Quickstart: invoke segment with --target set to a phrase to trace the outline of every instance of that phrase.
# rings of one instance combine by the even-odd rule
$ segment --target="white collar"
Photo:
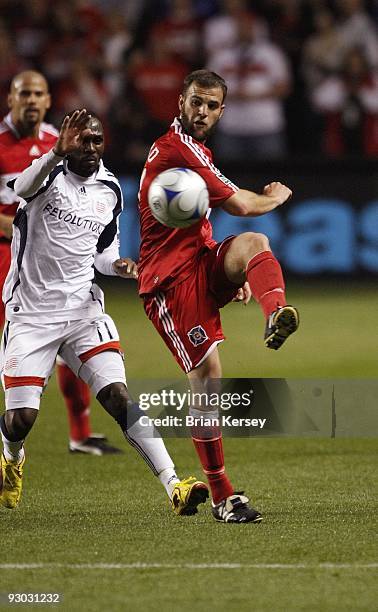
[[[17,129],[12,120],[11,116],[11,112],[9,112],[4,118],[3,120],[10,130],[14,135],[19,140],[23,138]],[[41,123],[38,135],[38,137],[41,141],[43,138],[43,133],[41,128],[42,124],[43,123]]]
[[[103,163],[102,158],[100,161],[98,170],[91,175],[87,177],[82,176],[75,173],[68,168],[68,162],[67,158],[63,158],[63,168],[65,174],[69,173],[73,175],[78,180],[84,181],[88,181],[92,182],[96,180],[109,180],[109,176]]]
[[[9,112],[4,118],[3,120],[13,134],[19,139],[21,138],[21,136],[15,126],[13,122],[11,117],[11,113]]]

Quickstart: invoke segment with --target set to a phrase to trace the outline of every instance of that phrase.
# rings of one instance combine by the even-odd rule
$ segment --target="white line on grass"
[[[16,564],[8,563],[10,564],[0,564],[0,570],[57,569],[94,570],[138,570],[161,569],[225,569],[229,570],[238,569],[296,570],[301,569],[321,569],[340,570],[344,569],[348,570],[361,569],[378,569],[378,563],[326,563],[308,564],[302,563],[292,564],[270,563],[251,564],[235,563],[179,563],[175,564],[155,563],[101,563],[83,564],[61,563],[38,563],[24,564],[20,563]]]

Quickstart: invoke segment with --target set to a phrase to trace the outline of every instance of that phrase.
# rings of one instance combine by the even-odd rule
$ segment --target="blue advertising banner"
[[[243,218],[230,216],[221,210],[214,210],[211,215],[215,239],[220,240],[227,236],[247,231],[262,232],[268,236],[273,250],[283,264],[286,273],[301,276],[337,275],[352,276],[368,276],[378,273],[378,200],[375,175],[370,172],[367,177],[361,172],[350,173],[340,171],[332,172],[323,170],[321,174],[304,172],[278,178],[293,188],[294,196],[291,202],[273,212],[259,218]],[[121,255],[137,258],[139,245],[139,228],[137,204],[138,179],[134,177],[122,177],[121,182],[126,204],[121,217]],[[259,192],[262,188],[260,176],[246,178],[241,173],[236,183]]]

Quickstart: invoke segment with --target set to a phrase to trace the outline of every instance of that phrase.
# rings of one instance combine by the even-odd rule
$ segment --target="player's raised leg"
[[[263,518],[259,512],[248,505],[249,499],[241,493],[236,493],[232,484],[226,473],[221,429],[219,425],[219,410],[197,407],[190,407],[190,413],[195,419],[195,424],[191,429],[193,442],[210,486],[212,497],[212,512],[215,519],[222,522],[238,523],[249,522],[259,523]],[[201,364],[188,373],[189,379],[193,393],[212,393],[218,384],[221,377],[221,367],[218,350],[216,346]]]
[[[226,275],[231,282],[238,284],[248,281],[253,296],[260,306],[264,314],[266,321],[264,340],[267,347],[276,350],[281,347],[287,338],[298,328],[299,322],[298,311],[292,306],[287,304],[285,290],[285,284],[281,267],[270,248],[268,238],[262,234],[247,232],[233,238],[224,259],[224,267]]]

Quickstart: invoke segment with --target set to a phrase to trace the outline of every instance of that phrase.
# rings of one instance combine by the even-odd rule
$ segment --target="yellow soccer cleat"
[[[289,336],[297,330],[299,325],[299,315],[297,309],[291,305],[287,305],[276,309],[269,317],[266,325],[264,338],[265,346],[270,349],[277,350],[279,349]]]
[[[19,463],[5,459],[3,453],[0,458],[1,475],[0,488],[0,504],[7,508],[12,509],[16,507],[20,500],[22,489],[22,484],[23,468],[25,460],[25,456]]]
[[[209,496],[208,486],[203,482],[197,480],[192,476],[177,483],[174,488],[172,495],[171,503],[173,511],[178,515],[195,515],[198,511],[197,507],[200,503],[204,503]]]

